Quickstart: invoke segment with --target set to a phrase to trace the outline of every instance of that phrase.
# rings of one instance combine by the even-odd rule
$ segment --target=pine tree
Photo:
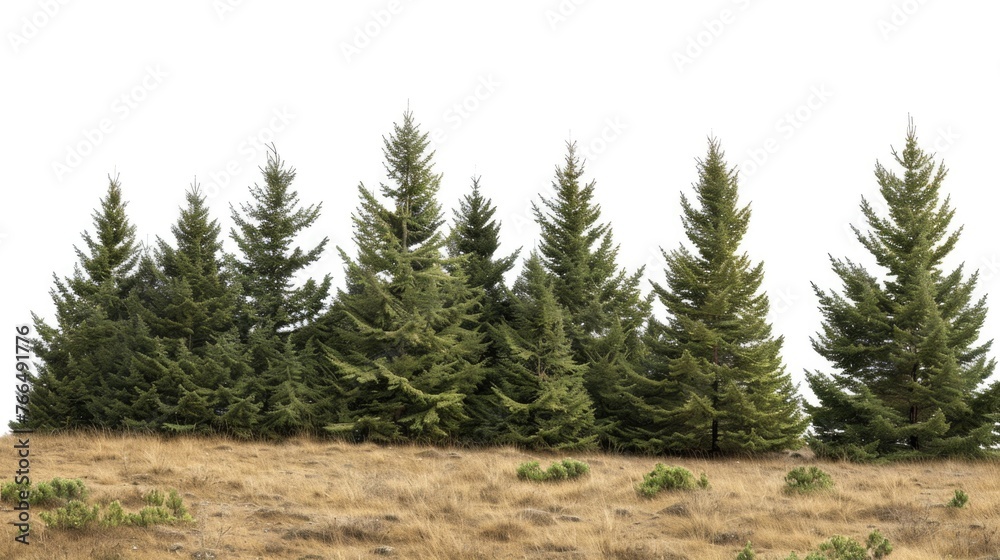
[[[389,440],[438,440],[459,438],[461,425],[468,420],[464,399],[480,382],[479,356],[482,350],[481,335],[468,328],[478,301],[461,274],[448,274],[451,263],[441,254],[446,242],[439,229],[443,223],[441,208],[436,199],[441,177],[433,172],[432,154],[427,152],[428,140],[408,110],[389,138],[384,138],[385,169],[391,182],[380,189],[390,206],[385,206],[363,184],[359,186],[360,207],[353,217],[358,256],[353,260],[340,250],[345,263],[346,285],[328,318],[332,362],[339,378],[354,385],[348,420],[327,426],[330,431],[358,438]]]
[[[298,195],[291,187],[296,175],[294,168],[287,167],[272,146],[263,172],[264,186],[255,185],[250,190],[254,203],[241,205],[242,214],[232,209],[235,226],[230,235],[240,249],[241,257],[234,263],[246,302],[238,308],[237,321],[253,373],[249,379],[237,380],[236,398],[243,403],[232,412],[237,418],[224,421],[241,432],[254,426],[267,436],[312,430],[317,404],[316,389],[324,384],[320,371],[314,368],[298,354],[308,341],[293,336],[297,331],[310,327],[324,311],[332,279],[328,274],[320,281],[309,278],[300,286],[294,287],[295,275],[319,259],[329,239],[324,239],[310,250],[294,247],[295,237],[318,220],[322,204],[300,207]],[[261,416],[253,420],[246,415],[254,408]]]
[[[465,431],[468,438],[479,443],[489,442],[495,435],[502,422],[499,415],[503,409],[491,388],[500,382],[497,361],[508,351],[497,331],[497,326],[512,319],[512,296],[503,276],[512,269],[520,250],[503,257],[498,257],[500,225],[493,217],[497,209],[490,200],[482,195],[478,177],[473,177],[471,192],[463,196],[455,213],[455,223],[448,240],[449,255],[457,262],[452,271],[463,273],[468,287],[479,292],[481,303],[477,319],[466,326],[484,335],[485,348],[481,359],[484,375],[482,383],[467,400],[471,424]]]
[[[235,385],[244,370],[240,366],[233,372],[217,359],[221,353],[244,353],[235,328],[235,313],[240,289],[225,266],[218,221],[210,219],[205,197],[194,184],[186,193],[186,207],[181,208],[179,217],[172,229],[175,246],[157,237],[155,250],[141,259],[135,290],[135,308],[160,342],[153,355],[137,355],[136,359],[145,372],[144,376],[152,385],[142,399],[150,404],[142,421],[143,427],[179,432],[207,432],[222,428],[219,414],[232,405]]]
[[[496,256],[500,244],[499,237],[501,225],[493,219],[496,209],[491,200],[483,196],[479,184],[480,177],[473,177],[471,190],[460,202],[459,209],[455,211],[455,224],[449,239],[449,255],[453,258],[462,258],[460,265],[469,287],[482,289],[484,293],[480,315],[480,324],[496,324],[508,317],[511,295],[504,281],[504,275],[513,268],[520,250],[502,258]]]
[[[545,271],[537,254],[532,253],[514,287],[515,296],[512,322],[501,327],[500,332],[511,353],[501,358],[499,367],[503,372],[498,385],[493,390],[506,412],[499,420],[497,439],[500,443],[567,449],[592,448],[597,438],[592,402],[584,386],[584,368],[574,362],[569,340],[565,332],[564,313],[554,296],[552,279]]]
[[[217,220],[210,219],[205,197],[196,184],[185,193],[187,206],[181,209],[178,221],[171,227],[176,247],[158,237],[153,255],[143,260],[140,267],[141,282],[138,295],[149,312],[143,316],[156,336],[165,338],[183,340],[188,348],[197,354],[220,335],[234,329],[236,305],[239,293],[231,274],[225,270],[220,234],[221,230]]]
[[[962,229],[948,233],[954,214],[949,198],[939,199],[946,170],[918,146],[916,133],[911,121],[902,153],[892,150],[893,159],[902,169],[902,177],[877,163],[875,176],[890,213],[882,217],[865,198],[860,207],[870,230],[864,233],[854,227],[856,237],[879,265],[884,281],[851,260],[830,259],[843,284],[843,294],[823,291],[814,285],[824,319],[822,330],[813,340],[814,349],[839,370],[829,375],[813,370],[806,377],[820,404],[807,407],[812,414],[815,437],[810,444],[821,453],[864,459],[915,454],[936,455],[978,455],[1000,442],[1000,382],[984,386],[984,382],[994,371],[995,361],[987,356],[993,341],[977,343],[987,310],[985,297],[973,302],[978,272],[965,279],[963,265],[947,273],[942,262],[957,244]]]
[[[92,426],[121,427],[129,414],[129,410],[138,393],[144,390],[142,377],[133,366],[132,356],[135,351],[151,351],[152,340],[142,320],[132,315],[126,301],[134,283],[134,272],[139,256],[134,227],[128,219],[119,181],[109,177],[108,192],[93,215],[95,235],[84,232],[85,249],[75,248],[79,261],[71,278],[61,279],[54,275],[55,286],[51,293],[56,309],[56,326],[50,326],[40,317],[32,315],[38,336],[33,349],[42,363],[32,383],[30,426],[37,428],[68,428]]]
[[[244,337],[250,330],[265,327],[285,337],[288,330],[311,322],[322,312],[330,290],[331,278],[327,274],[319,283],[310,278],[302,286],[293,287],[295,274],[319,260],[328,239],[324,238],[320,243],[308,251],[292,246],[297,235],[319,219],[322,203],[299,208],[298,193],[290,188],[296,174],[294,168],[286,167],[273,147],[268,154],[267,164],[262,170],[265,186],[254,185],[250,190],[254,203],[241,205],[242,214],[231,207],[232,218],[236,226],[230,233],[243,257],[235,263],[250,308],[241,318]]]
[[[684,246],[664,254],[666,285],[653,284],[654,292],[667,311],[666,323],[651,321],[649,341],[651,377],[661,379],[668,399],[657,399],[669,414],[661,436],[668,451],[728,453],[759,452],[787,449],[797,445],[805,426],[793,385],[780,360],[783,337],[774,337],[766,318],[769,308],[768,296],[760,291],[763,278],[763,264],[752,265],[748,256],[737,251],[750,221],[750,207],[738,207],[738,181],[734,170],[727,169],[719,143],[711,138],[706,159],[698,161],[697,205],[682,194],[683,225],[694,252]]]
[[[643,269],[629,276],[617,264],[618,247],[614,244],[610,225],[600,223],[600,206],[594,202],[595,182],[581,184],[584,168],[576,153],[576,144],[568,143],[563,167],[557,167],[553,187],[556,195],[551,199],[542,198],[542,205],[532,205],[535,218],[541,229],[539,251],[543,267],[552,276],[555,299],[567,312],[565,327],[576,363],[586,366],[586,385],[592,398],[605,445],[627,448],[632,442],[624,440],[629,425],[644,425],[646,420],[638,416],[627,394],[627,388],[633,382],[635,366],[643,360],[642,328],[650,315],[651,301],[642,296],[638,287]]]

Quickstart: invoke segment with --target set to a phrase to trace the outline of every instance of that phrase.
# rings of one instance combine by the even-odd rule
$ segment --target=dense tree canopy
[[[954,212],[941,190],[946,171],[919,147],[911,127],[903,151],[893,154],[901,175],[877,165],[876,177],[889,210],[884,216],[862,200],[868,231],[854,230],[880,270],[870,271],[848,259],[831,259],[844,287],[839,292],[815,289],[824,321],[813,345],[835,371],[806,373],[819,402],[804,408],[781,358],[783,340],[768,323],[769,301],[763,290],[764,266],[739,249],[750,224],[750,207],[739,203],[738,176],[713,138],[698,165],[693,195],[680,195],[685,241],[663,255],[666,267],[648,295],[639,288],[643,271],[622,268],[610,223],[601,220],[600,192],[572,142],[555,170],[552,192],[531,207],[540,235],[531,251],[501,250],[503,223],[479,176],[459,198],[449,225],[440,199],[444,177],[436,172],[429,138],[408,109],[382,141],[385,177],[376,189],[359,184],[351,247],[337,248],[343,263],[342,286],[332,295],[333,277],[307,277],[325,262],[326,238],[302,248],[303,234],[320,223],[322,202],[302,203],[292,186],[297,173],[271,149],[246,203],[229,207],[233,226],[226,240],[204,193],[193,184],[167,239],[140,246],[120,182],[113,177],[94,214],[70,276],[53,278],[54,321],[35,316],[37,372],[30,377],[30,413],[24,426],[42,430],[89,427],[278,438],[302,433],[355,440],[503,444],[552,449],[606,448],[646,453],[760,453],[796,447],[811,420],[810,444],[821,454],[859,458],[984,454],[999,441],[1000,383],[985,383],[995,370],[990,342],[980,342],[987,301],[974,298],[978,275],[943,267],[962,230],[949,229]],[[662,246],[673,242],[649,228],[649,240]],[[654,316],[654,301],[666,312]]]

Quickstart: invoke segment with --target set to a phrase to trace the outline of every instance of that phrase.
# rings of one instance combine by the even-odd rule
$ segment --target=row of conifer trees
[[[780,357],[782,343],[766,320],[770,302],[761,290],[764,268],[738,249],[751,219],[749,207],[739,205],[737,177],[714,138],[698,165],[694,199],[680,195],[687,242],[663,253],[667,268],[648,296],[640,290],[641,271],[626,271],[617,264],[618,249],[572,143],[554,176],[554,195],[533,206],[541,236],[531,254],[499,254],[500,227],[476,177],[447,224],[427,138],[408,111],[383,144],[387,182],[374,189],[359,185],[359,204],[353,216],[355,255],[338,248],[344,267],[344,287],[331,295],[331,276],[301,280],[301,271],[321,259],[328,240],[306,249],[295,239],[319,218],[322,203],[303,204],[292,187],[296,172],[272,150],[249,202],[232,209],[234,254],[223,251],[221,226],[210,215],[204,194],[192,186],[172,231],[174,240],[139,246],[117,177],[93,214],[95,234],[85,233],[73,275],[54,279],[55,325],[35,315],[39,369],[32,381],[28,427],[39,429],[107,428],[267,437],[312,433],[358,440],[502,444],[573,449],[599,446],[648,453],[753,453],[795,448],[812,420],[816,449],[861,458],[907,453],[976,453],[997,442],[998,385],[980,389],[995,365],[976,341],[986,312],[985,301],[971,302],[976,276],[940,272],[940,263],[958,238],[946,231],[953,212],[937,195],[944,174],[918,146],[911,127],[902,156],[903,178],[878,166],[876,174],[892,215],[882,216],[861,205],[872,231],[857,236],[889,274],[885,285],[852,261],[832,261],[844,283],[843,294],[817,290],[825,320],[813,346],[839,369],[832,376],[812,371],[807,377],[821,404],[804,407]],[[654,298],[666,308],[665,321],[652,316]],[[511,287],[504,278],[521,261],[520,273]]]

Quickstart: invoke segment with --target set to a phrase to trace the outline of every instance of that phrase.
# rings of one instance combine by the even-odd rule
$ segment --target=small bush
[[[99,506],[94,506],[90,509],[84,502],[77,500],[72,500],[65,506],[50,512],[42,512],[38,515],[50,527],[62,529],[83,529],[88,527],[98,519]]]
[[[164,498],[163,493],[156,489],[153,489],[148,493],[144,496],[144,500],[149,506],[160,507],[164,506]]]
[[[520,479],[539,482],[544,481],[566,480],[579,477],[589,473],[589,467],[586,463],[572,459],[564,459],[551,464],[546,470],[542,470],[538,461],[525,462],[520,465],[517,470],[517,474]]]
[[[177,490],[171,489],[168,497],[166,501],[166,506],[170,511],[173,517],[179,520],[186,521],[191,519]]]
[[[963,508],[968,503],[969,497],[967,493],[960,489],[956,490],[955,491],[954,495],[947,505],[948,507],[957,508]]]
[[[817,467],[812,466],[807,469],[803,467],[798,467],[788,472],[785,477],[786,487],[786,492],[806,493],[820,490],[824,490],[832,488],[834,484],[832,478],[826,473]]]
[[[161,506],[146,506],[137,513],[128,515],[128,524],[133,526],[144,527],[160,524],[167,524],[178,520],[171,516],[169,511],[165,508]]]
[[[855,540],[841,535],[836,535],[819,546],[819,551],[808,554],[804,560],[880,560],[890,555],[893,549],[891,544],[879,531],[876,530],[869,534],[865,547]],[[783,560],[799,560],[797,554],[792,553]]]
[[[148,505],[136,513],[127,513],[122,507],[119,501],[113,501],[106,506],[102,512],[100,506],[96,505],[90,508],[81,500],[71,500],[66,506],[50,512],[41,512],[40,516],[50,527],[60,529],[80,529],[85,528],[99,521],[100,526],[105,527],[133,526],[146,527],[153,525],[195,521],[184,506],[182,498],[176,490],[171,490],[165,500],[162,492],[155,490],[145,496],[145,502],[152,504],[158,502],[162,505]]]
[[[756,555],[751,542],[747,542],[746,546],[742,551],[738,553],[735,560],[756,560]]]
[[[543,481],[547,479],[546,473],[542,470],[538,461],[533,461],[529,462],[523,463],[518,467],[517,472],[518,478],[525,480],[538,481]]]
[[[702,472],[697,482],[698,487],[701,489],[706,490],[710,488],[710,484],[706,474]]]
[[[700,479],[696,481],[693,474],[684,467],[669,467],[657,462],[652,472],[645,475],[642,482],[636,486],[637,493],[645,497],[652,497],[664,490],[694,490],[697,486],[707,490],[709,484],[707,477],[703,473]]]
[[[28,502],[32,505],[64,505],[73,500],[84,501],[89,492],[81,479],[68,479],[54,478],[47,482],[43,481],[35,485],[18,485],[13,482],[4,483],[0,489],[0,500],[13,504],[20,502],[20,492],[28,491]]]
[[[116,527],[128,524],[128,517],[118,500],[115,500],[108,505],[101,518],[101,525],[105,527]]]

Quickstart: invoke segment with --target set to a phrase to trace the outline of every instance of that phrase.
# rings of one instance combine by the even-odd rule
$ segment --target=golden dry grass
[[[766,458],[713,460],[636,457],[595,453],[568,455],[589,462],[591,474],[579,480],[557,483],[528,483],[517,480],[515,470],[522,461],[540,459],[545,464],[564,455],[527,452],[510,448],[479,450],[363,445],[298,438],[278,444],[214,439],[79,435],[32,436],[32,479],[38,481],[55,477],[82,478],[91,490],[91,502],[121,501],[127,509],[139,509],[142,495],[152,488],[178,488],[197,521],[187,525],[71,531],[47,529],[35,513],[29,547],[14,543],[13,510],[6,503],[0,512],[4,535],[0,544],[0,558],[105,560],[201,558],[328,559],[382,558],[376,549],[407,559],[492,559],[496,558],[649,560],[656,559],[732,559],[749,539],[762,559],[783,558],[792,550],[802,554],[836,533],[862,539],[876,527],[896,545],[892,558],[907,560],[951,558],[1000,559],[1000,463],[945,461],[873,466],[816,461],[797,453]],[[707,491],[664,493],[653,499],[638,498],[632,486],[659,461],[707,474],[713,487]],[[783,492],[785,472],[796,466],[817,464],[835,479],[835,490],[812,495],[789,495]],[[8,459],[0,461],[7,481],[15,469],[11,437],[0,438]],[[959,487],[972,497],[965,509],[943,507]]]

